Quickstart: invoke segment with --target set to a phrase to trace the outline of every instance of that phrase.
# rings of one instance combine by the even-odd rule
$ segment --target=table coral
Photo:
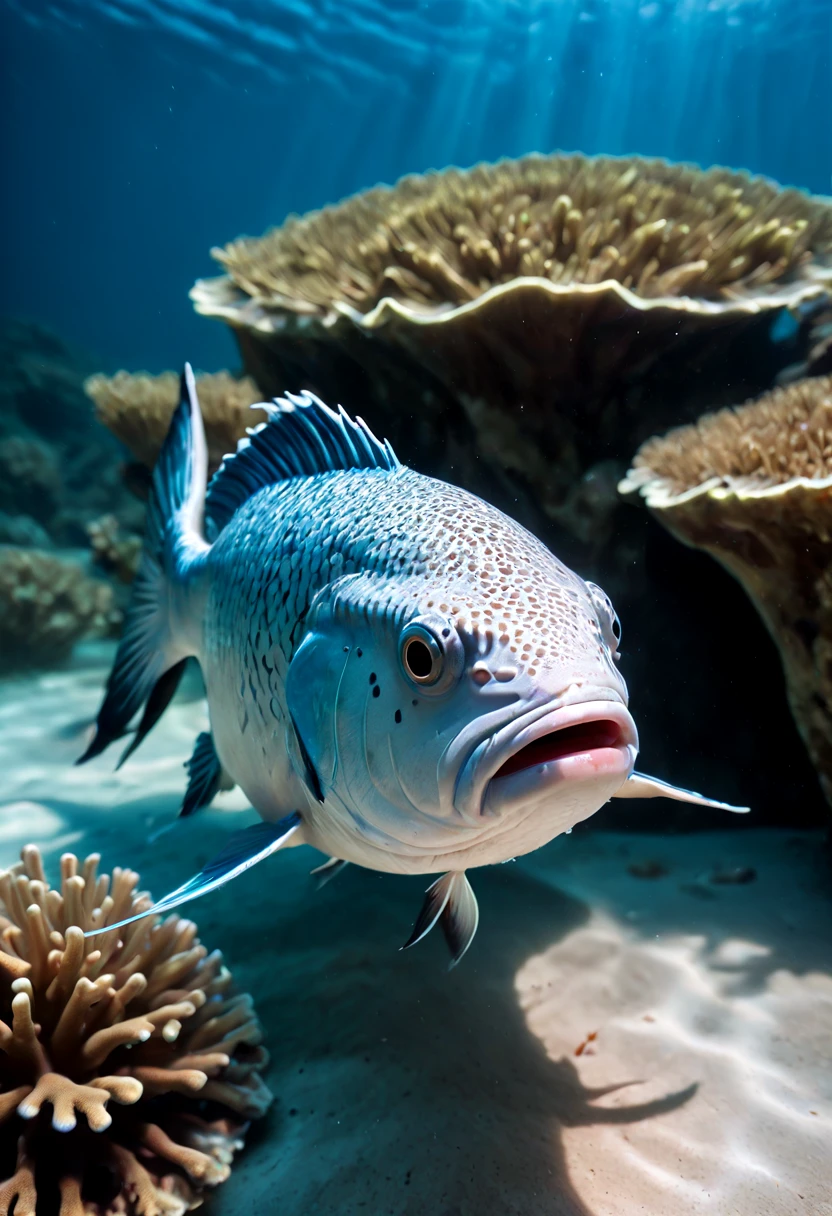
[[[765,360],[749,355],[748,341],[765,342],[774,311],[818,297],[832,281],[832,204],[749,174],[642,159],[553,154],[407,177],[393,187],[380,186],[304,217],[293,216],[261,238],[241,238],[213,252],[226,274],[196,283],[191,293],[197,312],[225,320],[235,331],[247,369],[269,394],[310,387],[362,414],[410,464],[487,494],[489,484],[504,488],[506,505],[521,495],[533,512],[580,535],[609,532],[609,510],[597,502],[589,516],[578,483],[607,459],[627,459],[633,442],[674,421],[693,419],[703,408],[686,400],[710,373],[750,393],[767,387]],[[649,402],[639,388],[659,367],[670,380]]]
[[[120,616],[115,603],[112,587],[103,581],[91,578],[78,562],[34,549],[0,545],[0,671],[35,666],[47,666],[67,658],[76,642],[86,636],[108,633],[119,624]]]
[[[195,924],[174,915],[163,922],[152,916],[119,931],[85,939],[84,934],[150,906],[150,897],[137,891],[138,875],[127,869],[99,876],[97,854],[80,863],[69,853],[61,858],[61,889],[50,889],[37,847],[26,846],[20,863],[0,876],[0,1002],[4,1006],[0,1034],[0,1216],[36,1216],[48,1212],[68,1216],[180,1216],[200,1203],[203,1193],[227,1178],[235,1151],[241,1147],[248,1121],[264,1114],[272,1098],[260,1075],[267,1061],[250,996],[237,994],[220,955],[200,945]]]
[[[624,493],[638,491],[659,520],[684,543],[708,551],[742,583],[777,643],[783,664],[791,709],[828,799],[832,804],[832,376],[806,379],[771,392],[751,404],[706,415],[696,423],[645,442],[620,488]]]
[[[304,217],[293,216],[260,239],[243,238],[213,252],[235,287],[263,308],[284,307],[300,313],[325,315],[342,305],[368,315],[385,297],[401,300],[419,310],[468,304],[496,285],[534,276],[559,285],[615,282],[645,300],[688,299],[759,306],[766,296],[810,294],[814,268],[832,273],[832,209],[798,190],[782,191],[766,179],[719,168],[707,170],[643,158],[538,156],[405,177],[393,188],[381,186]],[[229,286],[222,281],[202,284],[196,295],[198,304]]]
[[[179,396],[179,374],[169,371],[157,376],[121,371],[114,376],[94,375],[85,381],[85,391],[95,404],[97,417],[130,451],[138,462],[148,468],[154,466]],[[249,428],[265,420],[265,414],[251,409],[252,405],[263,399],[263,394],[249,377],[238,380],[226,372],[197,376],[197,382],[209,453],[210,472],[215,471],[225,454],[236,451],[237,442]]]

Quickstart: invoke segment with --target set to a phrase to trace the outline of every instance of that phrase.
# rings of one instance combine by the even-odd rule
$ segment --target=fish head
[[[606,595],[565,568],[536,541],[535,562],[526,559],[477,575],[475,559],[437,579],[347,575],[320,593],[308,616],[306,636],[291,662],[286,692],[291,715],[327,802],[339,806],[355,828],[379,847],[425,855],[472,848],[482,840],[484,860],[503,860],[535,848],[595,812],[630,777],[638,748],[637,732],[627,707],[627,688],[616,666],[621,627]]]

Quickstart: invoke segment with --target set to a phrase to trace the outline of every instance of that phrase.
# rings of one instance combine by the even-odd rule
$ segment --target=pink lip
[[[622,782],[633,768],[639,740],[632,719],[624,704],[610,701],[595,701],[563,707],[538,719],[511,739],[510,752],[488,782],[502,795],[511,796],[533,788],[548,787],[565,781],[576,782],[621,777]]]
[[[577,723],[554,730],[524,745],[506,760],[492,779],[498,779],[529,768],[555,761],[574,760],[582,756],[610,750],[616,750],[625,743],[625,733],[620,724],[609,718],[601,718]]]

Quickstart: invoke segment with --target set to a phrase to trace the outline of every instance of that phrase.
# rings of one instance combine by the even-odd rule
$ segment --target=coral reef
[[[810,335],[810,347],[807,360],[806,372],[810,375],[832,374],[832,306],[823,309],[814,317]]]
[[[38,522],[30,516],[14,511],[8,512],[0,511],[0,545],[12,545],[40,549],[49,549],[52,544],[50,536]]]
[[[75,643],[84,636],[107,633],[119,625],[120,615],[115,604],[113,590],[109,584],[89,577],[78,562],[34,549],[0,546],[0,672],[52,664],[68,658]]]
[[[60,475],[58,463],[54,450],[39,439],[14,435],[0,440],[0,509],[27,514],[41,521],[48,521],[54,512],[60,496]]]
[[[89,357],[74,351],[42,326],[7,319],[0,322],[0,510],[23,521],[17,525],[10,523],[2,528],[3,541],[41,545],[80,546],[87,543],[86,524],[107,511],[116,513],[123,526],[141,526],[141,510],[123,485],[121,452],[116,441],[97,425],[82,383],[95,366]]]
[[[311,315],[329,315],[342,306],[368,315],[382,299],[393,298],[423,311],[471,303],[494,286],[537,276],[555,284],[592,286],[612,280],[644,300],[693,299],[756,307],[768,296],[797,299],[811,292],[816,253],[823,259],[827,282],[832,275],[832,209],[798,191],[781,191],[769,181],[718,168],[704,172],[690,166],[638,159],[576,156],[541,156],[403,178],[395,188],[379,187],[305,217],[293,216],[258,240],[243,238],[214,253],[232,284],[261,309],[284,308]],[[210,300],[211,284],[203,284],[195,298]],[[212,289],[218,294],[228,286],[221,280]]]
[[[94,368],[89,357],[72,349],[45,327],[28,322],[4,319],[0,323],[0,429],[4,432],[37,434],[51,445],[57,442],[76,450],[95,436],[94,420],[83,392],[83,380]]]
[[[2,1019],[0,1023],[0,1166],[0,1216],[117,1216],[180,1216],[200,1203],[203,1192],[226,1179],[249,1120],[264,1114],[272,1098],[260,1075],[267,1060],[250,997],[236,994],[219,952],[210,953],[198,942],[196,925],[177,916],[146,918],[122,930],[85,939],[84,934],[151,906],[150,897],[137,891],[138,875],[127,869],[99,876],[97,854],[80,863],[69,853],[61,858],[61,889],[50,889],[37,847],[25,847],[21,863],[0,875]]]
[[[710,553],[741,582],[773,636],[782,658],[790,706],[828,799],[832,804],[832,376],[804,380],[772,391],[755,402],[705,416],[694,425],[676,429],[643,445],[620,488],[623,493],[640,492],[652,512],[679,540]]]
[[[752,394],[770,386],[776,371],[769,351],[760,356],[774,311],[816,298],[832,280],[832,204],[745,174],[644,159],[553,155],[407,177],[391,188],[380,186],[332,207],[289,220],[260,239],[243,238],[213,252],[227,274],[197,283],[191,292],[197,312],[223,319],[235,329],[246,368],[268,394],[310,387],[360,413],[391,440],[403,460],[493,496],[495,482],[509,503],[520,497],[533,518],[602,541],[610,532],[614,495],[593,502],[593,519],[572,496],[582,478],[596,479],[603,461],[619,460],[618,477],[635,443],[667,425],[696,418],[704,400],[728,405],[721,388]],[[651,394],[650,376],[662,381]]]
[[[84,389],[95,404],[97,418],[127,447],[138,462],[149,469],[153,468],[179,397],[179,375],[173,371],[154,376],[143,373],[132,374],[122,371],[111,377],[96,374],[85,381]],[[208,443],[210,471],[215,471],[225,454],[235,451],[237,442],[245,433],[247,428],[265,420],[265,414],[249,408],[264,397],[254,381],[247,377],[238,381],[226,372],[197,376],[199,396]]]
[[[137,572],[142,550],[142,539],[136,533],[123,533],[116,515],[108,514],[97,519],[86,525],[95,563],[108,574],[112,575],[122,584],[131,584]]]

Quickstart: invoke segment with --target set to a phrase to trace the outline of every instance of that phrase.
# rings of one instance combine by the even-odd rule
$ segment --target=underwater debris
[[[681,541],[711,553],[745,588],[779,647],[791,710],[817,771],[827,799],[832,803],[832,377],[818,377],[773,390],[754,402],[704,416],[697,424],[675,429],[644,444],[619,488],[624,494],[638,491],[657,518]]]
[[[95,404],[97,418],[125,445],[140,464],[152,470],[179,399],[179,376],[171,371],[157,376],[121,371],[111,377],[99,374],[89,377],[84,384],[85,391]],[[251,378],[236,379],[226,371],[197,376],[204,417],[209,454],[209,472],[215,471],[226,453],[233,453],[247,429],[265,420],[265,414],[251,409],[252,405],[262,400],[263,395]]]
[[[90,577],[78,562],[38,550],[2,545],[0,549],[0,672],[49,665],[67,658],[76,642],[84,637],[107,633],[120,622],[120,614],[116,606],[112,587],[107,583]]]
[[[200,1204],[204,1192],[225,1180],[250,1120],[264,1115],[272,1098],[260,1075],[268,1060],[250,997],[237,993],[219,952],[208,953],[198,940],[196,924],[175,916],[143,920],[126,931],[85,942],[84,930],[106,925],[126,912],[151,904],[148,895],[137,892],[138,874],[116,868],[111,877],[97,874],[97,854],[80,863],[71,853],[61,857],[61,888],[49,888],[39,850],[31,844],[22,850],[22,862],[0,875],[2,1006],[0,1069],[0,1216],[35,1216],[42,1211],[62,1216],[179,1216]]]
[[[706,170],[655,160],[556,154],[411,176],[302,217],[294,216],[259,239],[242,238],[212,252],[226,274],[197,282],[191,293],[197,312],[225,320],[235,331],[247,369],[269,394],[308,387],[359,412],[413,465],[494,497],[494,482],[527,497],[533,510],[587,540],[608,535],[613,501],[596,503],[590,519],[574,488],[599,461],[620,457],[619,477],[634,439],[701,413],[701,402],[685,413],[690,367],[721,357],[720,373],[754,393],[772,381],[746,382],[758,360],[737,357],[726,373],[726,351],[712,348],[751,330],[766,342],[771,311],[814,298],[832,278],[832,204],[796,190],[781,190],[768,180],[720,168]],[[674,390],[623,408],[620,399],[658,363],[672,371]]]

